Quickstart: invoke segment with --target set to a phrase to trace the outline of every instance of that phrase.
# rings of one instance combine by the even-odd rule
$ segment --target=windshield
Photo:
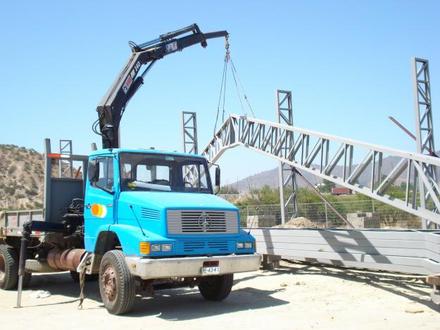
[[[160,154],[126,153],[120,153],[120,160],[121,182],[121,191],[143,191],[184,192],[193,192],[212,193],[211,183],[206,161],[200,158]]]

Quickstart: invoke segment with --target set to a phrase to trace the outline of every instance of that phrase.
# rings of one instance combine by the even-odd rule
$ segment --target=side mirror
[[[97,182],[99,178],[99,164],[97,160],[90,160],[88,164],[88,167],[87,172],[88,178],[91,183]]]
[[[220,188],[221,180],[221,174],[220,167],[217,166],[215,170],[215,186],[219,188]]]

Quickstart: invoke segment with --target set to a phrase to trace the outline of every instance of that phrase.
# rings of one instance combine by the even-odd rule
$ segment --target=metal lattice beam
[[[59,172],[59,176],[60,178],[64,177],[68,177],[72,178],[73,176],[73,163],[71,157],[73,152],[72,147],[72,140],[60,140],[59,143],[59,153],[64,157],[60,157],[59,162],[59,169],[58,167]]]
[[[185,153],[198,154],[198,148],[197,125],[197,117],[196,112],[190,112],[182,111],[182,122],[183,144],[183,148]],[[197,181],[198,172],[195,166],[186,166],[185,171],[185,181],[193,183]]]
[[[429,65],[429,61],[425,59],[415,58],[413,60],[413,75],[414,97],[415,105],[414,103],[416,122],[416,131],[417,151],[420,153],[425,153],[431,155],[435,153],[434,135],[433,126],[430,82]]]
[[[183,148],[185,153],[189,153],[198,154],[198,148],[197,125],[197,120],[195,112],[189,112],[183,111],[182,114],[183,141]]]
[[[425,59],[417,58],[413,58],[413,77],[414,99],[414,104],[416,128],[416,138],[417,152],[435,156],[434,133],[432,115],[432,110],[430,84],[429,61]],[[418,185],[421,206],[425,208],[426,200],[426,192],[421,180],[419,180],[419,187]],[[427,175],[437,182],[437,171],[431,166],[423,168]],[[423,219],[422,225],[425,230],[428,225],[427,219]]]
[[[440,225],[440,216],[437,212],[440,208],[440,193],[439,182],[433,179],[424,169],[431,167],[438,172],[440,165],[440,159],[431,156],[415,153],[411,153],[322,133],[238,115],[231,115],[222,125],[203,152],[210,162],[216,162],[227,149],[241,145],[273,158],[294,167],[299,170],[307,172],[405,211]],[[402,199],[390,197],[387,193],[388,189],[396,184],[405,186],[405,195]],[[425,205],[420,205],[415,187],[422,184],[425,192]],[[392,168],[385,173],[382,167],[384,157],[391,157]],[[286,149],[288,138],[291,134],[295,134],[295,143]],[[361,163],[355,164],[353,159],[362,159]],[[366,185],[358,183],[362,176]]]
[[[285,223],[287,218],[296,217],[297,213],[297,199],[296,201],[297,188],[296,175],[293,167],[283,162],[280,162],[279,167],[279,188],[281,212],[281,223]],[[278,123],[293,126],[293,116],[292,95],[291,91],[277,90],[276,96],[277,102],[277,115]],[[290,149],[294,143],[294,135],[293,132],[286,137],[286,142],[283,146],[285,152]],[[284,195],[288,192],[288,196]]]

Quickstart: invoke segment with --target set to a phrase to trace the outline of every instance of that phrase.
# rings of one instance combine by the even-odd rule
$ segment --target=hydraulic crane
[[[175,52],[199,43],[206,48],[208,39],[223,37],[227,40],[228,36],[228,31],[219,31],[207,33],[202,33],[196,23],[178,30],[164,34],[154,40],[138,45],[133,42],[129,43],[132,53],[127,63],[97,107],[98,119],[93,126],[93,131],[102,136],[102,148],[118,148],[120,143],[119,138],[119,127],[122,116],[129,101],[143,83],[145,76],[156,61],[166,56]],[[140,73],[143,66],[146,66],[142,73]]]

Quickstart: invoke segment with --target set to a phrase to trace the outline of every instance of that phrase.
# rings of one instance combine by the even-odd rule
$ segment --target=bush
[[[6,186],[4,189],[5,193],[8,195],[14,195],[16,190],[15,186]]]
[[[30,171],[31,173],[32,168],[30,163],[29,162],[25,162],[24,165],[24,170],[29,173]]]
[[[16,164],[15,166],[14,164],[10,166],[8,170],[8,174],[11,175],[14,173],[15,173],[15,172],[17,169]]]

